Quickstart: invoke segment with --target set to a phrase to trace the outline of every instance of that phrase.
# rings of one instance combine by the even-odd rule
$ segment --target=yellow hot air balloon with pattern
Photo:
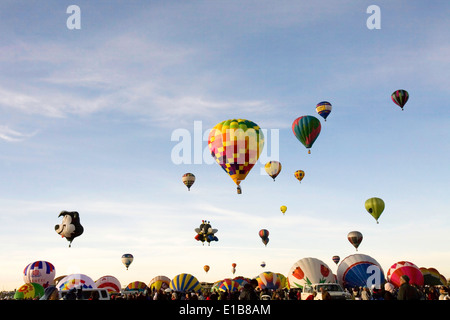
[[[301,182],[305,175],[305,172],[302,170],[298,170],[294,172],[294,175],[299,182]]]
[[[236,183],[238,195],[241,192],[240,184],[246,177],[258,160],[264,146],[264,139],[263,132],[257,124],[249,120],[241,119],[230,119],[219,123],[210,131],[208,139],[208,144],[211,154],[222,168],[231,178]]]
[[[275,179],[281,171],[282,167],[281,163],[278,161],[270,161],[265,164],[265,170],[269,176],[273,178],[273,181],[275,181]]]

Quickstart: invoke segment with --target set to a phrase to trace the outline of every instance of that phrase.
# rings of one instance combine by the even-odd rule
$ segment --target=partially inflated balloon
[[[326,101],[322,101],[316,105],[316,111],[319,115],[323,117],[325,121],[329,114],[331,113],[332,107],[331,103],[330,103]]]
[[[397,90],[391,94],[391,97],[394,103],[401,107],[402,111],[404,106],[408,100],[409,98],[409,94],[406,90],[400,89],[401,90]]]
[[[399,288],[401,284],[400,279],[404,274],[410,278],[409,284],[414,285],[423,286],[424,282],[424,278],[422,273],[420,269],[413,263],[406,261],[400,261],[393,264],[389,269],[386,275],[387,276],[387,280],[395,286]]]
[[[301,182],[305,175],[305,172],[302,170],[296,170],[294,174],[296,178],[299,182]]]
[[[352,288],[356,286],[361,287],[375,285],[378,289],[385,281],[384,272],[380,264],[375,259],[370,256],[362,254],[353,254],[343,259],[343,260],[339,265],[337,272],[337,279],[342,286],[347,288],[351,287]]]
[[[102,277],[95,281],[97,288],[103,288],[107,290],[108,292],[113,293],[120,293],[121,291],[121,283],[116,277],[108,275]]]
[[[273,178],[274,182],[275,180],[275,179],[281,171],[282,167],[281,163],[277,161],[270,161],[265,164],[265,170],[269,176]]]
[[[231,119],[219,123],[209,132],[208,144],[211,154],[222,168],[231,178],[235,182],[238,187],[238,193],[241,192],[239,184],[243,181],[256,163],[264,146],[264,137],[262,131],[258,125],[251,121],[243,119]]]
[[[378,220],[384,210],[385,206],[385,204],[383,200],[379,198],[374,197],[367,200],[366,199],[365,206],[366,210],[374,217],[378,225]]]
[[[188,189],[188,191],[190,191],[190,187],[194,184],[195,180],[195,175],[191,173],[187,173],[182,176],[182,181],[186,186]]]
[[[363,235],[360,232],[356,231],[353,231],[349,232],[347,237],[349,241],[356,249],[356,252],[358,248],[363,239]]]
[[[185,292],[189,291],[193,292],[197,292],[201,291],[202,288],[200,283],[199,282],[196,277],[190,274],[183,273],[174,277],[170,283],[170,289],[174,290],[175,291]]]
[[[320,122],[316,117],[307,115],[308,116],[302,116],[294,120],[292,126],[292,130],[297,139],[308,149],[308,153],[310,153],[310,149],[319,135],[321,130],[321,126]]]

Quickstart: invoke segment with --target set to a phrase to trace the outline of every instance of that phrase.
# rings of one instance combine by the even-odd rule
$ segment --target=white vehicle
[[[339,284],[335,283],[320,283],[318,284],[312,284],[311,286],[305,287],[301,294],[301,299],[306,300],[307,298],[312,296],[314,300],[323,300],[322,297],[321,288],[324,288],[330,295],[332,300],[351,300],[351,294],[343,289]]]
[[[92,295],[96,295],[98,292],[98,299],[96,300],[110,300],[110,295],[107,289],[101,289],[95,288],[97,289],[82,289],[80,293],[78,291],[74,294],[77,296],[77,300],[88,300],[90,299]],[[70,290],[63,290],[65,291],[60,291],[60,298],[63,299]]]

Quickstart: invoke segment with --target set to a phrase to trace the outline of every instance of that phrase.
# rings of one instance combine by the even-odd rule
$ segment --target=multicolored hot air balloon
[[[336,264],[338,264],[340,260],[340,257],[336,255],[332,257],[333,262]]]
[[[210,269],[209,265],[205,265],[203,268],[206,273],[210,270]]]
[[[175,291],[184,292],[190,291],[193,292],[200,292],[202,287],[196,277],[190,274],[183,273],[174,277],[170,283],[169,288]]]
[[[268,175],[273,178],[273,181],[275,181],[275,179],[281,171],[282,167],[281,163],[277,161],[270,161],[265,164],[265,170]]]
[[[294,172],[294,175],[299,182],[301,182],[305,175],[305,172],[302,170],[298,170]]]
[[[240,184],[246,177],[256,163],[264,147],[264,139],[263,132],[257,124],[249,120],[241,119],[231,119],[219,123],[209,132],[208,144],[211,154],[222,168],[231,178],[236,183],[238,194],[241,193]]]
[[[232,279],[227,278],[222,280],[217,284],[217,289],[221,291],[230,292],[239,291],[241,287],[240,283],[239,282]]]
[[[37,283],[26,283],[23,285],[18,289],[16,291],[14,295],[14,299],[18,300],[39,298],[43,296],[45,291],[43,286]]]
[[[41,285],[46,288],[50,285],[52,285],[55,277],[55,270],[54,265],[46,261],[35,261],[35,262],[28,264],[25,268],[23,272],[23,277],[24,283],[37,283]]]
[[[313,116],[305,115],[307,116],[302,116],[294,120],[292,126],[292,130],[297,139],[308,149],[308,153],[311,153],[309,149],[310,149],[319,135],[321,130],[321,125],[320,120]]]
[[[366,210],[374,217],[378,225],[378,220],[385,208],[385,204],[383,200],[379,198],[375,197],[374,197],[367,200],[366,199],[365,206]]]
[[[71,246],[71,244],[74,239],[84,233],[84,228],[80,222],[80,216],[78,212],[74,211],[68,212],[70,211],[63,211],[57,216],[62,218],[62,223],[58,225],[55,225],[54,230],[55,228],[56,233],[60,235],[64,238],[65,237],[69,243],[69,249]]]
[[[274,272],[266,271],[268,272],[263,272],[259,274],[256,278],[257,279],[259,288],[262,289],[276,290],[280,288],[281,288],[281,280],[282,280],[277,273],[272,273]]]
[[[373,258],[367,255],[361,254],[353,254],[343,259],[343,260],[339,265],[337,272],[337,277],[338,281],[342,286],[347,288],[351,287],[352,288],[356,286],[361,287],[370,287],[374,284],[378,289],[385,281],[384,272],[380,264]]]
[[[218,241],[218,237],[214,234],[218,232],[218,229],[213,229],[211,226],[210,222],[205,220],[202,220],[202,222],[199,228],[195,228],[194,231],[198,234],[193,238],[195,239],[202,242],[202,245],[204,245],[204,242],[207,241],[209,247],[211,241]]]
[[[239,283],[242,288],[245,284],[250,283],[251,280],[252,279],[248,278],[242,276],[238,276],[236,277],[231,280],[235,280],[234,281]]]
[[[395,287],[400,287],[401,283],[400,282],[400,278],[402,275],[406,275],[410,278],[409,284],[414,285],[423,286],[424,282],[424,278],[422,273],[418,267],[414,263],[406,261],[400,261],[395,263],[391,266],[387,272],[386,276],[388,282],[392,283]]]
[[[280,208],[280,210],[283,214],[284,215],[287,210],[287,207],[284,205],[283,204]]]
[[[321,101],[323,102],[319,102],[316,106],[316,111],[319,115],[323,117],[325,121],[329,114],[331,113],[332,107],[331,103],[330,103],[326,101]]]
[[[149,287],[152,291],[155,290],[157,290],[156,291],[160,289],[164,290],[169,288],[171,279],[167,277],[162,275],[160,275],[151,279],[151,280],[148,285],[148,289]]]
[[[194,184],[195,180],[195,175],[191,173],[185,173],[182,177],[182,181],[186,186],[188,189],[188,191],[190,191],[190,187]]]
[[[128,254],[123,254],[121,258],[122,262],[126,267],[127,271],[129,267],[132,262],[133,262],[134,258],[132,254],[126,253]]]
[[[363,239],[363,234],[358,231],[352,231],[350,232],[349,232],[347,237],[349,241],[356,249],[357,252],[359,246]]]
[[[79,289],[80,287],[83,289],[93,289],[97,288],[97,287],[94,281],[88,276],[84,274],[70,274],[65,277],[61,280],[58,283],[57,287],[59,291],[68,290],[75,288]]]
[[[120,293],[121,291],[121,284],[119,280],[115,277],[110,275],[107,275],[102,277],[95,281],[96,287],[100,289],[100,288],[104,288],[105,289],[110,293]]]
[[[291,268],[288,275],[288,280],[290,288],[303,288],[315,283],[336,283],[336,277],[326,263],[316,258],[309,257],[298,260]]]
[[[409,94],[406,90],[400,89],[401,90],[397,90],[391,94],[392,101],[400,107],[401,107],[402,111],[404,106],[408,100],[409,98]]]
[[[262,241],[265,245],[266,247],[269,241],[269,237],[268,239],[269,233],[269,231],[265,229],[261,229],[259,232],[259,235],[262,240]]]
[[[127,291],[137,291],[142,292],[148,289],[147,285],[144,282],[140,281],[134,281],[130,283],[129,283],[124,290]]]

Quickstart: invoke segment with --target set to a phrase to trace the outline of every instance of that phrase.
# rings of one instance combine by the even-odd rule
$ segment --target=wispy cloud
[[[3,125],[0,125],[0,139],[10,142],[19,142],[31,137],[35,135],[37,133],[23,133],[16,130],[12,129],[7,126]]]

